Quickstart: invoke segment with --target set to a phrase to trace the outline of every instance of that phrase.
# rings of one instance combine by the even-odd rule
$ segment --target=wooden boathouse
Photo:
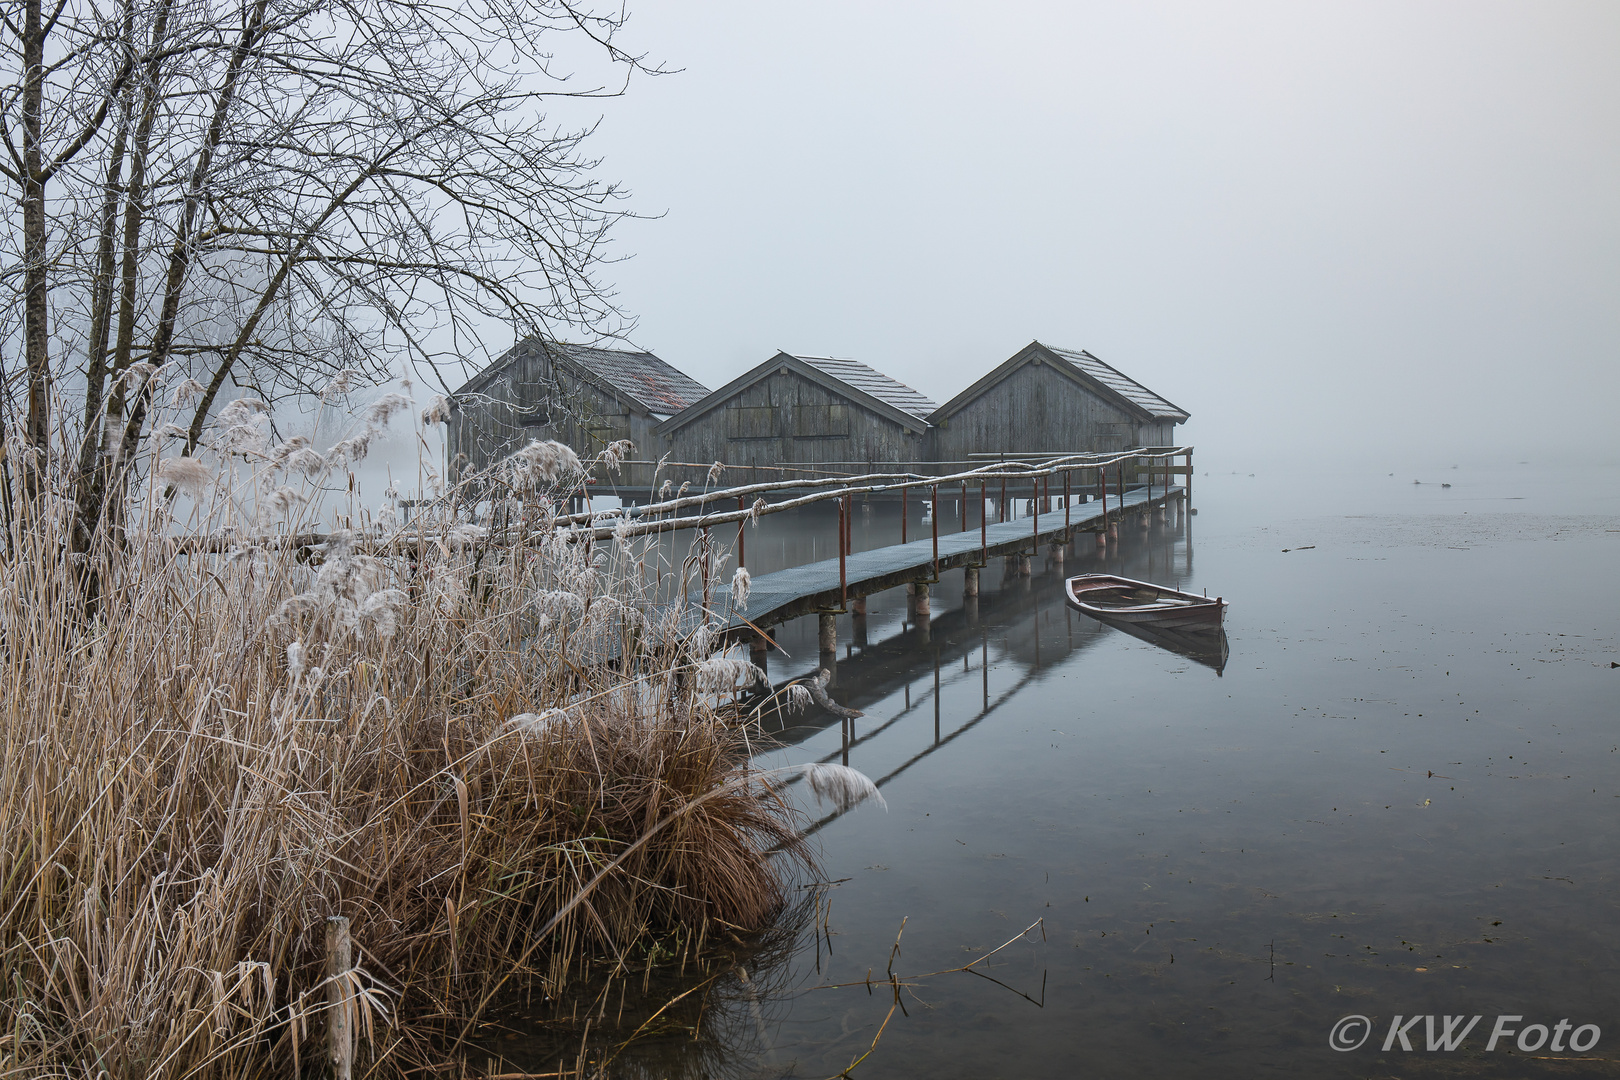
[[[926,460],[930,426],[927,417],[937,406],[920,392],[856,360],[779,353],[653,428],[675,460],[694,463],[725,462],[728,482],[742,483],[751,478],[790,479],[796,467],[813,476],[829,466],[859,472],[866,463],[918,463]],[[679,470],[666,470],[674,480],[701,480],[700,476],[681,475]]]
[[[707,388],[650,352],[593,347],[531,338],[518,343],[453,394],[448,425],[447,451],[452,479],[465,471],[485,469],[535,439],[554,439],[573,447],[583,459],[594,455],[615,441],[630,439],[642,459],[659,457],[669,446],[654,433],[657,426],[706,396]],[[613,480],[623,486],[646,488],[652,483],[652,468],[645,465],[626,465]]]
[[[1061,349],[1035,340],[930,414],[930,459],[939,462],[963,462],[993,454],[1038,455],[1084,451],[1107,453],[1134,447],[1174,445],[1174,427],[1187,421],[1190,414],[1085,350]]]

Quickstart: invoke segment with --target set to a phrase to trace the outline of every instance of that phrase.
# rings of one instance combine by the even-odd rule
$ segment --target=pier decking
[[[728,585],[715,585],[712,607],[715,612],[730,612],[726,627],[729,632],[772,626],[804,615],[842,611],[849,601],[909,583],[932,583],[943,570],[985,566],[990,558],[1031,554],[1043,544],[1064,544],[1076,533],[1093,532],[1105,526],[1103,502],[1091,501],[1011,520],[938,535],[925,538],[845,555],[840,579],[840,558],[832,558],[753,577],[744,612],[732,610]],[[1176,486],[1132,489],[1107,502],[1107,522],[1138,515],[1184,497],[1185,488]]]

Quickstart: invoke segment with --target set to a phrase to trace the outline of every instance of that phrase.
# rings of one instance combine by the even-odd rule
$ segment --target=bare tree
[[[552,98],[615,95],[632,72],[652,70],[617,44],[623,12],[593,13],[570,0],[119,0],[112,9],[88,0],[8,0],[0,8],[0,57],[11,73],[0,89],[0,176],[11,186],[0,287],[15,294],[0,316],[0,359],[22,355],[20,371],[0,370],[9,403],[17,376],[26,386],[22,431],[26,490],[53,491],[74,505],[73,550],[84,553],[115,519],[121,487],[161,388],[191,396],[189,425],[172,435],[188,454],[205,438],[208,418],[231,383],[265,400],[316,391],[344,369],[381,377],[404,360],[438,372],[440,360],[481,350],[479,328],[499,327],[503,335],[554,332],[559,325],[614,331],[620,318],[597,276],[623,193],[598,179],[581,146],[590,128],[547,122]],[[576,87],[557,60],[558,48],[606,60],[614,83]]]

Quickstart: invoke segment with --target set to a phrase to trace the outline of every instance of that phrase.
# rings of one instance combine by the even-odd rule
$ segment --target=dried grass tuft
[[[323,1056],[326,918],[348,917],[359,966],[345,977],[373,1075],[399,1074],[432,1058],[426,1034],[455,1027],[519,982],[558,994],[591,955],[621,955],[645,935],[713,922],[764,928],[783,904],[785,873],[803,853],[793,813],[766,777],[752,773],[731,688],[756,674],[661,606],[650,582],[674,572],[644,539],[593,550],[548,525],[581,463],[567,447],[535,443],[503,468],[521,481],[520,530],[472,522],[458,490],[417,514],[408,528],[380,533],[311,498],[321,479],[403,405],[396,401],[341,446],[319,454],[303,440],[258,457],[260,472],[244,478],[240,461],[143,460],[117,541],[71,558],[69,504],[51,492],[11,504],[9,557],[0,562],[0,947],[8,980],[0,998],[5,1075],[211,1078],[296,1074]],[[218,450],[238,454],[263,434],[262,411],[249,401],[222,409]],[[201,486],[203,473],[228,493],[181,526],[171,517],[164,484]],[[261,534],[258,505],[289,517],[283,536]],[[323,547],[300,546],[285,535],[338,525]],[[307,454],[314,476],[304,489],[282,483]],[[328,397],[349,392],[341,375]]]

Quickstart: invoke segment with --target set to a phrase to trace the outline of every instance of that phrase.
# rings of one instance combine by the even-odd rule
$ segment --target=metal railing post
[[[939,575],[938,570],[938,526],[939,516],[938,493],[938,484],[932,486],[932,502],[930,515],[932,526],[933,556],[933,578],[937,581]]]
[[[737,538],[738,556],[737,563],[739,568],[745,566],[745,535],[744,528],[746,521],[739,521]],[[745,497],[739,496],[737,500],[739,512],[746,510]]]
[[[903,546],[907,541],[908,513],[908,501],[909,485],[902,487],[901,542]]]
[[[839,513],[838,529],[839,539],[839,567],[841,606],[847,605],[846,550],[845,521],[846,513],[844,500],[840,499],[838,503]]]
[[[986,481],[981,480],[981,505],[980,509],[981,531],[981,565],[988,565],[987,542],[987,514]]]
[[[701,545],[702,549],[702,574],[703,608],[706,620],[711,606],[711,533],[709,528],[705,527],[702,531]]]

